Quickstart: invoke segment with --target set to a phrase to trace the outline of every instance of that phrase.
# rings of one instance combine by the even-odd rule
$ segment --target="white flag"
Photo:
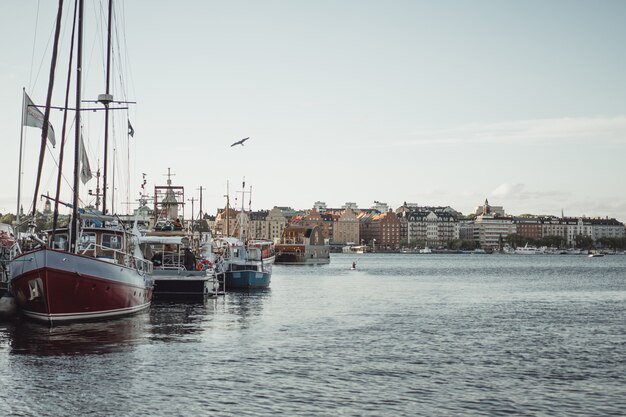
[[[24,92],[24,102],[23,117],[24,125],[34,127],[43,128],[44,115],[34,104],[28,95]],[[50,122],[48,122],[48,131],[47,138],[54,147],[56,143],[54,130]]]
[[[81,163],[80,178],[84,185],[93,177],[85,148],[83,140],[82,134],[81,132],[80,142],[79,153]]]

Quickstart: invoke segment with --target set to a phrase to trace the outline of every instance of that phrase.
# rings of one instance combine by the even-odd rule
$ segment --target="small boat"
[[[594,253],[590,253],[589,252],[588,257],[592,258],[595,257],[603,257],[604,255],[603,253],[595,252]]]
[[[211,262],[207,260],[196,260],[196,256],[188,248],[189,240],[183,236],[141,236],[140,241],[142,252],[147,258],[151,259],[153,266],[154,295],[175,296],[201,296],[206,295],[213,291],[215,286],[213,282],[213,270]]]
[[[524,247],[518,247],[515,251],[516,254],[527,255],[531,255],[538,254],[539,252],[538,248],[534,246],[529,246],[527,242]]]
[[[424,248],[419,250],[419,253],[422,254],[431,254],[432,252],[432,250],[427,246],[425,247]]]
[[[240,239],[232,237],[218,238],[213,243],[214,262],[215,273],[218,277],[222,276],[224,283],[224,292],[233,289],[259,289],[269,287],[271,280],[272,266],[272,262],[264,262],[262,253],[259,247],[246,245]]]

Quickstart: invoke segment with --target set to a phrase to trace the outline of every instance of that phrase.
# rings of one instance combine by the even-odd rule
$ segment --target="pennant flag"
[[[34,104],[28,95],[24,91],[24,103],[23,116],[24,126],[43,128],[44,115]],[[47,138],[54,147],[56,143],[54,130],[50,122],[48,122],[48,129]]]
[[[129,136],[134,137],[134,129],[131,124],[129,120],[128,121],[128,132]]]
[[[81,132],[80,142],[79,153],[81,163],[80,178],[84,185],[93,177],[85,148],[83,138]]]

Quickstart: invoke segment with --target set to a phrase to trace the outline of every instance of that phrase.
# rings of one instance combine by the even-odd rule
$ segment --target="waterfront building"
[[[262,210],[260,211],[250,212],[249,215],[250,220],[249,223],[249,230],[248,239],[254,239],[259,240],[268,239],[269,233],[268,228],[267,217],[270,211],[266,210]]]
[[[459,239],[464,240],[474,240],[474,219],[459,219]]]
[[[567,223],[567,244],[572,247],[576,245],[576,237],[580,236],[592,238],[593,234],[591,219],[582,217],[580,218],[576,218],[564,219]]]
[[[554,236],[562,238],[566,243],[568,234],[567,231],[568,223],[566,219],[567,218],[547,217],[543,219],[541,226],[543,228],[541,233],[542,237]]]
[[[621,238],[625,237],[625,228],[623,223],[613,218],[595,218],[593,219],[589,219],[591,224],[591,236],[594,242],[602,238]]]
[[[534,216],[521,216],[519,217],[513,217],[513,222],[515,226],[515,233],[523,237],[533,239],[539,239],[543,237],[543,218]]]
[[[409,245],[416,244],[420,246],[435,247],[444,247],[448,242],[459,238],[459,222],[457,217],[447,212],[443,211],[436,212],[431,210],[427,211],[417,211],[408,213],[406,216],[408,228],[407,233],[407,240]]]
[[[484,249],[494,249],[499,247],[504,239],[510,234],[515,233],[516,229],[512,217],[504,216],[499,216],[491,214],[483,214],[478,216],[477,216],[474,222],[474,240]]]
[[[360,240],[359,229],[359,221],[355,212],[351,208],[347,208],[336,217],[336,221],[333,228],[332,242],[344,244],[351,243],[359,244]]]
[[[363,212],[360,218],[360,229],[361,237],[366,243],[382,247],[394,248],[399,246],[400,242],[400,233],[401,225],[400,220],[396,214],[391,210],[383,213],[379,213],[374,210],[368,212]]]
[[[287,225],[287,220],[282,210],[278,207],[275,207],[271,210],[270,210],[266,218],[267,226],[267,234],[266,238],[275,242],[279,242]]]
[[[332,239],[334,232],[334,225],[337,219],[337,215],[327,212],[319,214],[322,220],[322,231],[325,241],[328,242]]]

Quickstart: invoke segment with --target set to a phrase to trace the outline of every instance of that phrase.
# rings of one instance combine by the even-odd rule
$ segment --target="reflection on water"
[[[18,354],[28,354],[44,356],[57,355],[71,355],[100,354],[130,350],[141,341],[143,330],[148,320],[146,312],[135,316],[108,321],[88,323],[77,323],[51,327],[46,326],[23,319],[16,320],[5,327],[4,331],[9,341],[11,353]]]
[[[22,318],[3,324],[0,328],[0,351],[4,346],[14,354],[28,354],[45,356],[56,355],[78,355],[99,354],[128,351],[141,344],[156,342],[188,342],[201,340],[200,335],[214,326],[220,326],[238,328],[247,328],[254,319],[262,315],[264,302],[272,295],[268,289],[245,292],[232,292],[223,297],[211,298],[202,297],[194,299],[184,298],[166,298],[153,301],[151,309],[147,312],[116,320],[68,324],[51,327]],[[224,323],[224,316],[231,325]]]

